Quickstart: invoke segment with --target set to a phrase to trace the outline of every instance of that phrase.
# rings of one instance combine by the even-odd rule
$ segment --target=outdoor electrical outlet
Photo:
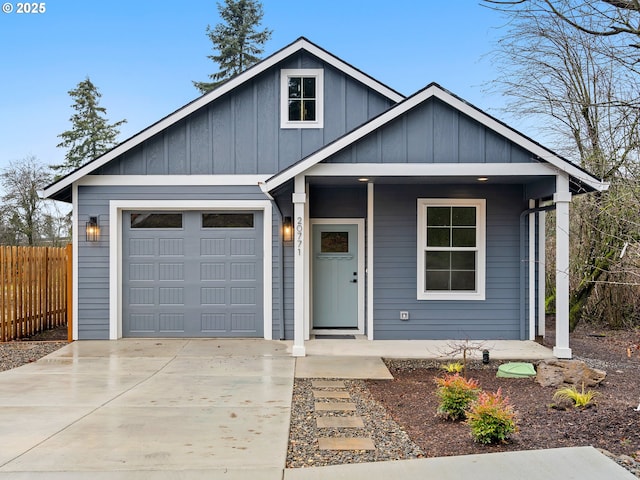
[[[400,320],[404,321],[408,321],[409,319],[409,312],[407,311],[400,311]]]

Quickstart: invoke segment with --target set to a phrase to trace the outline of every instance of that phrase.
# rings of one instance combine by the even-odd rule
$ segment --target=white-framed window
[[[485,300],[486,252],[486,201],[482,199],[418,199],[417,238],[417,300]]]
[[[324,93],[323,82],[323,69],[283,69],[281,73],[281,128],[323,128],[323,97]]]

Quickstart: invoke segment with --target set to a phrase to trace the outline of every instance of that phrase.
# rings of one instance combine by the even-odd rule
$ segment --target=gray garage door
[[[261,212],[166,212],[130,211],[123,214],[123,337],[263,337],[263,252],[262,239],[263,225]]]

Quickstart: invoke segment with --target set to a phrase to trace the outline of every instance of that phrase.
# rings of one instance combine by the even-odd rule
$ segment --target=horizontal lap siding
[[[521,186],[488,186],[464,185],[456,186],[376,185],[374,207],[374,339],[520,339],[519,308],[519,215],[526,207]],[[483,198],[487,199],[486,214],[487,241],[486,301],[433,301],[416,299],[417,277],[417,198]],[[399,321],[400,310],[410,311],[410,321]]]
[[[110,221],[109,214],[109,200],[265,200],[264,195],[258,187],[236,186],[211,187],[195,186],[112,187],[78,186],[78,223],[80,230],[78,234],[78,331],[79,339],[109,339],[109,237]],[[272,228],[274,242],[272,247],[273,259],[273,281],[275,287],[279,284],[279,229],[277,215],[274,214]],[[85,238],[84,227],[90,216],[99,216],[100,230],[100,240],[95,243],[88,243]],[[274,288],[273,331],[274,339],[279,337],[279,304],[277,298],[278,291]]]

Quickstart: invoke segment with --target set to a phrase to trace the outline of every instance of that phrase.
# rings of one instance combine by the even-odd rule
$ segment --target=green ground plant
[[[597,392],[591,390],[585,391],[583,382],[581,391],[578,391],[575,385],[557,390],[552,398],[555,400],[563,400],[572,402],[575,408],[586,408],[592,404],[598,394]]]
[[[451,362],[442,365],[441,368],[446,371],[446,372],[451,374],[458,373],[462,373],[464,369],[464,364],[463,364],[459,362]]]
[[[463,420],[466,416],[466,410],[473,401],[477,399],[481,390],[476,380],[472,379],[466,379],[458,373],[453,374],[446,374],[444,377],[435,379],[437,385],[436,394],[440,401],[437,411],[439,414],[450,420]]]
[[[476,401],[473,401],[467,413],[467,418],[466,422],[471,428],[471,433],[474,440],[479,443],[486,444],[502,443],[509,439],[512,433],[517,432],[516,417],[513,407],[510,403],[508,397],[503,396],[500,387],[495,393],[485,392],[481,392]]]

